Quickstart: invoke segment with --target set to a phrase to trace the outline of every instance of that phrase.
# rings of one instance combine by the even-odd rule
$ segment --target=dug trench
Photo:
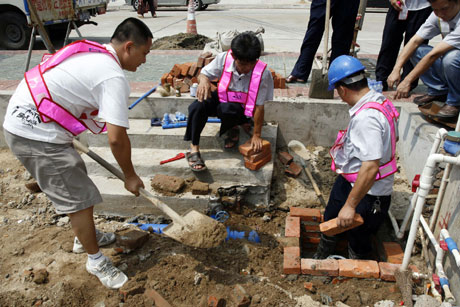
[[[0,154],[0,190],[1,194],[0,209],[0,306],[155,306],[151,293],[152,288],[173,306],[207,306],[210,295],[223,300],[227,306],[235,306],[235,289],[243,289],[250,300],[250,306],[309,306],[334,305],[338,302],[351,306],[371,306],[382,300],[390,300],[397,305],[402,299],[396,283],[372,279],[320,277],[305,275],[283,275],[283,246],[280,242],[283,235],[287,212],[291,206],[319,208],[319,203],[311,186],[300,183],[298,179],[286,176],[284,166],[276,159],[272,185],[270,206],[247,206],[243,203],[240,209],[229,210],[230,217],[224,224],[231,229],[242,231],[256,230],[262,242],[257,243],[242,239],[231,239],[215,248],[203,249],[188,247],[160,234],[148,233],[146,242],[139,248],[128,253],[120,252],[117,242],[101,250],[130,277],[128,282],[120,291],[104,289],[95,276],[88,275],[85,269],[86,254],[72,254],[73,235],[67,216],[56,215],[50,202],[43,193],[32,194],[23,185],[34,180],[7,149],[1,149]],[[329,169],[329,157],[324,147],[310,147],[314,174],[324,195],[328,196],[335,176]],[[128,220],[113,216],[95,216],[96,226],[103,231],[114,231],[119,235],[129,230],[140,229],[126,223]],[[400,201],[406,203],[409,187],[402,175],[398,175],[395,184],[395,189],[405,195]],[[162,223],[169,222],[160,216],[139,216],[129,220],[148,223]],[[308,257],[315,248],[312,244],[303,246],[303,257]],[[393,232],[386,222],[381,233],[390,237]],[[423,273],[424,266],[416,254],[412,259]],[[414,293],[422,293],[423,283],[415,286]],[[420,249],[417,244],[417,255]]]

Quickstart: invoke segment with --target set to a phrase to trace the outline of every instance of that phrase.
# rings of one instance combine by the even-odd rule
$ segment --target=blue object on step
[[[207,122],[212,123],[221,123],[221,120],[218,118],[208,118]]]
[[[151,94],[155,91],[156,91],[157,87],[156,85],[154,88],[153,86],[153,88],[143,95],[132,104],[129,106],[129,110],[131,110],[133,108],[140,102],[145,98]]]
[[[443,147],[445,151],[452,155],[456,156],[460,154],[460,132],[456,131],[449,131],[444,142],[444,146]]]
[[[163,124],[162,127],[164,129],[178,128],[185,127],[187,126],[187,122],[177,122],[175,123],[171,123]]]
[[[163,229],[169,225],[167,224],[149,224],[133,223],[129,223],[137,226],[141,229],[147,231],[152,231],[155,233],[161,234],[163,233]]]

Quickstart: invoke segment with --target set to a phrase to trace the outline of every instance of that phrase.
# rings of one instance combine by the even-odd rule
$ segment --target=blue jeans
[[[454,106],[460,106],[460,82],[457,81],[460,79],[460,50],[456,49],[452,49],[436,60],[433,64],[420,78],[428,88],[428,94],[434,96],[442,95],[447,93],[447,99],[446,104]],[[410,60],[415,65],[426,55],[433,49],[433,47],[422,43],[417,49]]]

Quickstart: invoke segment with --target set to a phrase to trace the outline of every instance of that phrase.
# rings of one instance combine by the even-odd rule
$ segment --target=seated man
[[[330,151],[332,162],[331,168],[339,174],[333,186],[324,215],[325,222],[337,217],[337,223],[339,227],[346,227],[350,226],[356,213],[360,213],[365,223],[344,233],[348,236],[348,250],[350,259],[372,259],[372,246],[370,236],[378,230],[389,209],[394,178],[394,174],[397,170],[395,155],[396,143],[396,122],[399,115],[390,101],[381,94],[369,89],[364,71],[365,67],[355,58],[343,55],[334,60],[331,64],[328,74],[330,89],[336,89],[342,100],[350,106],[349,113],[351,117],[347,130],[339,132],[336,142]],[[327,236],[322,234],[314,259],[323,259],[334,252],[337,236]]]
[[[446,103],[439,111],[436,116],[443,118],[452,118],[458,116],[460,105],[460,68],[460,7],[459,0],[428,0],[430,1],[433,12],[426,21],[403,49],[387,81],[389,88],[397,84],[397,91],[394,98],[408,97],[410,89],[410,84],[419,76],[428,88],[428,94],[417,98],[413,101],[420,106],[434,101],[446,101]],[[401,78],[400,73],[402,66],[410,59],[416,67],[399,83]],[[442,41],[434,47],[423,44],[424,40],[429,40],[440,34],[444,37]]]
[[[237,125],[246,124],[253,116],[254,120],[254,128],[250,146],[257,152],[262,149],[261,131],[264,118],[264,102],[273,99],[273,81],[271,73],[266,64],[259,60],[261,52],[261,46],[257,37],[251,32],[244,32],[235,37],[231,44],[231,50],[219,54],[212,62],[202,69],[198,77],[197,100],[190,105],[186,131],[184,141],[191,141],[190,151],[186,155],[189,165],[193,171],[197,172],[206,170],[206,166],[200,154],[199,142],[201,133],[205,126],[209,116],[218,116],[221,120],[220,136],[229,130],[228,137],[225,142],[225,148],[231,148],[237,145],[239,140],[239,129]],[[217,92],[211,92],[211,81],[219,78]]]

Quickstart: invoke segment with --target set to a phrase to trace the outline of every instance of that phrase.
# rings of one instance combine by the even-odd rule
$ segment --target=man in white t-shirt
[[[389,209],[394,178],[394,174],[397,170],[395,155],[397,133],[396,122],[398,114],[392,103],[381,94],[369,89],[365,75],[365,68],[358,59],[344,55],[337,58],[331,63],[328,74],[330,90],[336,89],[342,100],[349,105],[350,122],[346,131],[341,132],[330,152],[333,162],[331,168],[339,174],[333,186],[324,215],[325,221],[337,218],[337,227],[347,227],[352,224],[356,213],[361,214],[365,224],[343,233],[347,236],[349,257],[353,259],[373,259],[371,235],[376,232],[382,223]],[[333,254],[338,237],[322,234],[314,259],[323,259]]]
[[[460,105],[460,84],[458,81],[460,77],[460,5],[459,0],[428,0],[431,4],[433,12],[412,38],[406,45],[399,56],[391,74],[388,78],[387,82],[389,87],[397,84],[397,90],[394,99],[408,97],[410,89],[410,84],[419,76],[428,88],[428,93],[413,100],[417,105],[423,105],[436,101],[446,101],[445,105],[440,109],[436,116],[442,118],[454,118],[458,116]],[[411,73],[409,74],[401,81],[400,73],[403,66],[410,59],[415,66]],[[434,47],[422,43],[438,35],[442,35],[443,40]]]
[[[135,18],[128,18],[117,27],[109,44],[104,46],[90,41],[82,41],[68,45],[40,64],[40,70],[36,67],[27,72],[10,100],[3,125],[6,141],[12,151],[37,181],[40,188],[52,202],[58,214],[68,214],[75,236],[73,251],[77,253],[87,252],[88,258],[86,268],[89,273],[96,275],[105,286],[113,289],[120,288],[127,280],[126,275],[113,265],[99,250],[99,246],[110,244],[115,240],[115,234],[99,232],[95,228],[93,218],[93,206],[103,201],[97,188],[88,176],[83,160],[72,145],[73,138],[88,127],[91,131],[103,132],[104,124],[92,120],[96,116],[105,120],[107,135],[112,152],[125,176],[125,188],[137,196],[143,183],[135,171],[131,159],[131,148],[129,139],[126,131],[129,127],[128,114],[128,100],[130,88],[123,70],[136,71],[137,67],[144,63],[152,43],[152,33],[143,22]]]

